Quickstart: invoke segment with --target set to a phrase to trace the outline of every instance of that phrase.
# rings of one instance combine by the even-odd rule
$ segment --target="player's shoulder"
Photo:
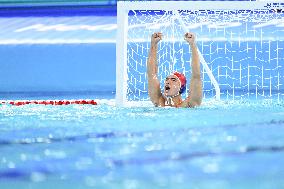
[[[183,107],[188,108],[189,106],[189,104],[190,100],[188,96],[185,100],[184,99],[180,105],[180,107]]]
[[[165,102],[166,100],[164,96],[162,94],[159,98],[159,105],[160,107],[164,107],[165,106]]]

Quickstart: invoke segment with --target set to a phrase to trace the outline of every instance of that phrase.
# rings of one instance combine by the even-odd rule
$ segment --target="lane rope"
[[[93,100],[29,100],[31,101],[25,100],[27,101],[4,101],[0,102],[0,104],[8,104],[16,106],[19,106],[31,104],[48,105],[70,105],[74,104],[89,105],[97,105],[97,102]]]

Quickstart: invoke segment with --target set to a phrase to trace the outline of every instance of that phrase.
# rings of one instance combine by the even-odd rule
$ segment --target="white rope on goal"
[[[212,72],[206,62],[204,58],[199,49],[197,49],[198,51],[199,56],[200,60],[200,62],[201,62],[209,77],[215,89],[216,94],[215,98],[216,100],[220,100],[220,89],[219,85],[214,76]],[[184,31],[184,33],[187,33],[188,31],[179,13],[177,12],[179,11],[175,11],[174,13],[177,19],[180,23]]]

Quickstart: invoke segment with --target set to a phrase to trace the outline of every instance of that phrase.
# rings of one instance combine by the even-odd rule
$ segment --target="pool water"
[[[261,189],[284,188],[284,102],[277,100],[223,101],[206,100],[201,107],[190,109],[143,107],[114,107],[114,99],[98,99],[99,106],[79,105],[57,106],[31,105],[20,106],[0,105],[0,188],[39,188],[43,189],[52,188],[138,188],[193,188],[208,189],[215,188],[220,189],[224,188]]]

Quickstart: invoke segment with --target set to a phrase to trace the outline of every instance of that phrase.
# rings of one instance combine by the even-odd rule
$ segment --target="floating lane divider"
[[[77,104],[81,104],[86,105],[84,104],[91,105],[97,105],[97,102],[93,100],[34,100],[30,101],[5,101],[7,102],[2,101],[1,104],[8,104],[18,106],[31,104],[48,105],[64,105]]]

